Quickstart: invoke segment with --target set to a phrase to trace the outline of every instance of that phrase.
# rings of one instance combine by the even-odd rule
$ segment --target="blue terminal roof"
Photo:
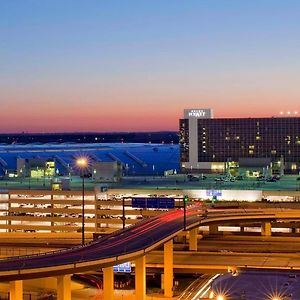
[[[174,169],[179,170],[179,146],[171,144],[158,144],[108,143],[88,144],[66,143],[56,144],[58,143],[48,143],[44,144],[36,143],[31,144],[0,145],[0,175],[5,173],[8,170],[17,170],[17,158],[37,158],[54,159],[56,162],[56,166],[61,174],[67,175],[68,167],[74,167],[76,157],[83,156],[88,156],[91,161],[102,161],[104,162],[117,161],[122,164],[125,175],[151,175],[156,174],[161,175],[166,170]]]

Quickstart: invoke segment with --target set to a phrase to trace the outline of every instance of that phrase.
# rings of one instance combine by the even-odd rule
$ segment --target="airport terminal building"
[[[180,120],[180,152],[181,170],[184,172],[213,172],[230,174],[234,176],[238,175],[255,176],[266,176],[288,174],[299,174],[300,170],[300,118],[295,114],[288,114],[287,117],[245,118],[213,118],[213,111],[210,109],[184,109],[184,118]]]

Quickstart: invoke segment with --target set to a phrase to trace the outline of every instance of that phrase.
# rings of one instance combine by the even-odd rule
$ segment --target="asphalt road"
[[[274,300],[272,299],[285,300],[300,300],[300,273],[291,272],[265,271],[256,272],[254,271],[246,271],[234,276],[227,274],[216,279],[212,286],[215,295],[225,295],[224,299],[237,300],[262,300],[267,299]]]
[[[202,298],[207,298],[209,294],[210,286],[214,279],[218,277],[220,275],[218,274],[214,275],[202,274],[201,276],[189,285],[177,299],[180,300],[194,300]]]

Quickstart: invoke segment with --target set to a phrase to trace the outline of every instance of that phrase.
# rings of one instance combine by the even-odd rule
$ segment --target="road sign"
[[[113,269],[115,273],[119,272],[126,273],[131,273],[131,263],[129,262],[125,262],[127,263],[124,263],[114,266]]]
[[[175,207],[175,202],[174,198],[160,197],[148,197],[150,198],[144,197],[135,197],[133,198],[132,199],[132,208],[155,208],[160,209],[158,208],[165,209],[171,209]]]
[[[132,198],[132,208],[146,208],[147,206],[147,198],[143,197],[144,198]]]
[[[215,197],[222,196],[222,190],[206,190],[206,195],[209,197]]]

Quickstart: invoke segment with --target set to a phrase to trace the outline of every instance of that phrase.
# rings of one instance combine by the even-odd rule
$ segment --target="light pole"
[[[184,201],[183,205],[184,211],[184,231],[186,231],[186,210],[187,204],[189,200],[189,197],[186,195],[185,194],[183,201]]]
[[[87,158],[83,157],[76,159],[76,164],[79,169],[80,169],[82,178],[82,245],[84,245],[85,241],[85,198],[85,187],[84,176],[84,172],[86,169],[88,165],[88,161]]]
[[[31,188],[31,167],[29,170],[29,191]]]
[[[21,167],[20,172],[20,179],[22,180],[20,180],[22,185],[23,181],[23,170]]]

